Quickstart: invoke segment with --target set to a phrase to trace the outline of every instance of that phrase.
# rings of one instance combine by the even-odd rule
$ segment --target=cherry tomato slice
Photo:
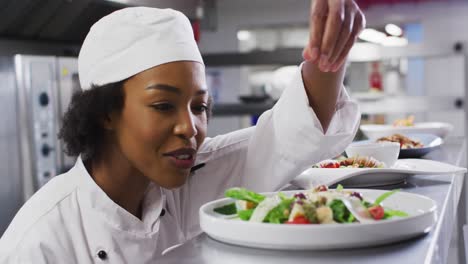
[[[324,168],[339,168],[340,166],[341,165],[337,162],[329,162],[327,163],[322,165],[321,167]]]
[[[373,219],[378,220],[382,219],[384,216],[384,211],[383,207],[379,205],[374,205],[376,206],[369,207],[368,210],[371,215]]]
[[[289,221],[285,223],[287,224],[310,224],[310,221],[304,216],[296,216],[293,221]]]

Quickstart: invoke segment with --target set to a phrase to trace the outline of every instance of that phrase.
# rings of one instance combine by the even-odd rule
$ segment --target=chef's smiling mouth
[[[195,148],[189,148],[191,147],[187,148],[182,148],[169,152],[163,154],[163,156],[168,157],[170,161],[173,165],[179,169],[184,169],[182,170],[190,169],[194,166],[196,153],[197,152]]]
[[[188,156],[191,157],[195,156],[196,152],[197,152],[195,148],[187,147],[186,148],[182,148],[169,152],[164,153],[163,155],[166,156],[174,156],[174,157],[183,159]]]

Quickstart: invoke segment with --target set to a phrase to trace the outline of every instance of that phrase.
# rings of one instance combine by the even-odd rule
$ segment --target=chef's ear
[[[101,121],[102,125],[105,130],[112,131],[115,129],[115,124],[117,119],[117,115],[114,110],[114,112],[109,113],[104,116]]]
[[[97,119],[94,121],[97,122],[98,126],[103,128],[104,130],[111,131],[115,130],[120,117],[120,114],[123,108],[125,98],[123,86],[127,79],[121,81],[107,84],[100,86],[93,86],[91,89],[97,94],[95,99],[89,104],[95,104],[97,108]]]

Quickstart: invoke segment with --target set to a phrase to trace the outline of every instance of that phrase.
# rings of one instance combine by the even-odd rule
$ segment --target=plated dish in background
[[[429,232],[435,222],[436,210],[436,203],[427,197],[403,192],[391,192],[379,190],[341,189],[336,190],[292,191],[277,193],[258,194],[242,189],[233,189],[237,195],[228,194],[230,198],[226,198],[207,203],[200,208],[200,223],[202,230],[214,239],[233,244],[250,247],[297,250],[310,249],[314,250],[365,247],[385,244],[407,239]],[[240,211],[253,210],[249,219],[242,220],[237,207]],[[227,215],[219,213],[219,208],[231,208],[231,214]],[[241,200],[240,205],[236,205],[236,200]]]
[[[407,127],[414,126],[414,122],[415,118],[414,115],[411,115],[406,118],[401,119],[397,119],[393,122],[393,126],[400,127]]]
[[[394,165],[398,158],[400,150],[400,144],[393,142],[374,142],[369,140],[367,141],[361,141],[355,142],[349,145],[345,150],[346,155],[349,157],[371,157],[383,163],[381,167],[391,167]]]
[[[359,157],[352,157],[348,158],[344,157],[340,159],[334,160],[325,160],[318,163],[312,166],[312,168],[381,168],[386,167],[384,163],[372,157],[361,156],[361,157],[357,156]]]
[[[379,142],[383,141],[387,141],[398,142],[401,147],[399,155],[399,158],[419,158],[425,155],[438,148],[443,144],[443,140],[439,137],[431,134],[409,134],[403,135],[399,134],[395,134],[388,137],[384,137],[377,140]]]
[[[401,158],[419,158],[437,149],[443,144],[443,140],[439,137],[431,134],[394,134],[386,137],[382,137],[375,140],[367,140],[354,142],[347,147],[346,152],[348,156],[364,155],[373,157],[381,160],[389,167],[393,166],[394,162],[396,161],[396,157]],[[399,152],[397,153],[388,146],[383,145],[386,143],[391,144],[389,143],[398,144]],[[393,159],[389,158],[393,157]]]
[[[379,138],[376,142],[395,142],[400,144],[400,149],[404,149],[423,148],[424,144],[419,141],[420,140],[414,138],[410,138],[401,134],[392,134],[394,135]]]
[[[403,182],[409,177],[415,175],[432,175],[454,173],[464,173],[467,169],[436,161],[421,159],[400,159],[390,168],[337,168],[333,169],[325,168],[309,168],[294,179],[291,183],[300,188],[309,189],[315,186],[322,185],[333,186],[331,185],[341,184],[348,187],[373,187],[399,184]]]
[[[438,122],[425,122],[423,123],[416,123],[412,126],[401,126],[385,125],[381,125],[371,124],[361,125],[360,128],[364,135],[371,140],[376,140],[383,137],[387,137],[397,133],[405,135],[408,134],[430,134],[438,136],[445,139],[453,129],[453,125],[448,123]]]

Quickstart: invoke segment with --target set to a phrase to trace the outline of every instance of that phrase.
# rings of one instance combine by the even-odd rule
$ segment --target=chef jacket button
[[[162,209],[161,214],[160,212],[160,217],[164,216],[166,212],[165,209]]]
[[[102,260],[106,260],[107,258],[107,254],[104,250],[100,250],[97,255],[98,255],[98,257]]]

